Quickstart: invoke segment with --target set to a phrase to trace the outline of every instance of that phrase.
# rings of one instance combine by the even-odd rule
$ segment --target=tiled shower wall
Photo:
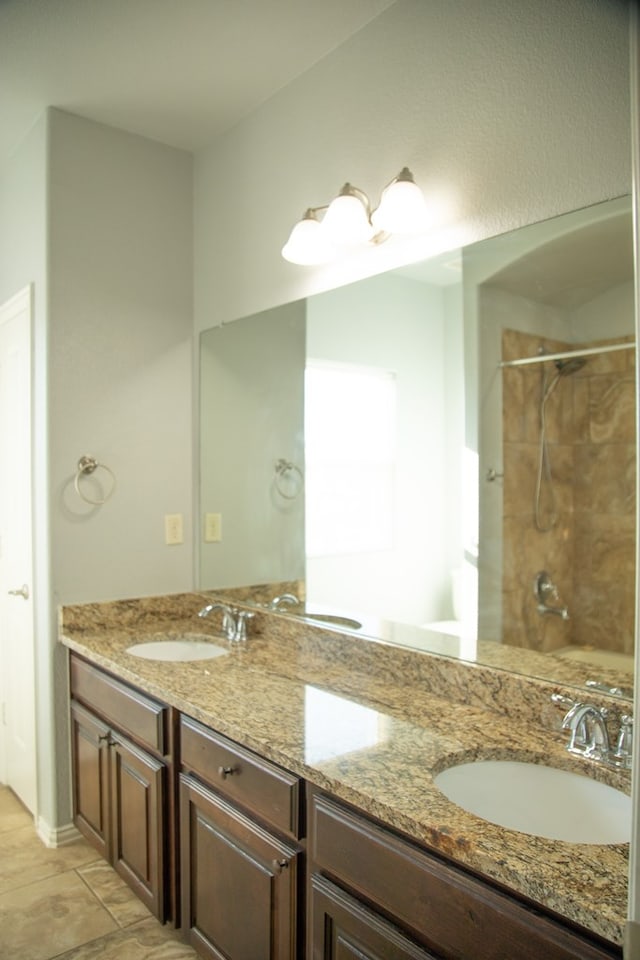
[[[504,478],[503,509],[503,642],[546,652],[573,644],[633,654],[635,570],[635,351],[630,349],[590,357],[581,369],[558,380],[546,403],[547,439],[557,518],[552,526],[548,523],[553,506],[548,486],[543,479],[540,505],[543,524],[552,528],[540,533],[533,520],[540,446],[540,412],[542,392],[557,372],[554,361],[503,370],[503,448]],[[574,349],[579,345],[550,340],[506,329],[502,337],[503,360],[536,355],[540,347],[550,352]],[[568,606],[569,620],[538,612],[532,584],[537,573],[546,570],[558,588],[558,605]],[[598,345],[617,342],[627,339],[598,341]]]

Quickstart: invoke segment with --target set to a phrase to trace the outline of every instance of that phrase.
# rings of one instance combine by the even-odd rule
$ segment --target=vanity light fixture
[[[384,189],[378,207],[372,211],[368,196],[360,189],[347,182],[329,204],[308,208],[303,218],[294,227],[282,251],[282,256],[290,262],[301,265],[318,265],[336,258],[341,250],[357,247],[367,243],[380,243],[393,234],[414,234],[423,231],[427,225],[427,207],[422,193],[408,167],[404,168]]]

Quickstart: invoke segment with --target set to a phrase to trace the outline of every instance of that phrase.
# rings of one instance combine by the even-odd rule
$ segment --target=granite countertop
[[[621,944],[627,904],[628,845],[585,845],[548,840],[495,826],[455,806],[433,784],[434,775],[453,763],[479,758],[532,760],[589,773],[629,791],[629,776],[567,755],[563,739],[542,727],[535,698],[541,690],[519,682],[511,689],[508,674],[475,673],[468,665],[442,663],[443,659],[349,638],[341,634],[262,613],[250,625],[250,639],[244,644],[228,644],[219,635],[219,614],[210,621],[196,617],[205,600],[195,593],[171,597],[67,607],[62,611],[60,639],[65,646],[167,703],[259,753],[433,849],[614,943]],[[230,652],[214,659],[181,663],[144,660],[125,652],[131,643],[183,634],[205,634]],[[516,696],[520,709],[509,715],[493,707]],[[486,694],[487,701],[471,690],[474,679]]]

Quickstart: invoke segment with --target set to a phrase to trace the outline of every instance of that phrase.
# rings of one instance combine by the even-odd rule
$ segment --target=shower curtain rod
[[[634,349],[636,345],[635,341],[589,348],[550,353],[545,353],[530,357],[507,361],[499,361],[498,366],[503,368],[508,367],[516,367],[549,361],[566,359],[574,357],[584,357],[597,354],[601,354],[628,349]]]

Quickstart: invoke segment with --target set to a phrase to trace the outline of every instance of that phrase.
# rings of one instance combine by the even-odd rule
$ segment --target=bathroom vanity
[[[135,642],[198,632],[224,646],[215,622],[198,625],[199,595],[65,607],[60,640],[69,648],[75,823],[160,919],[174,921],[202,957],[341,958],[345,957],[585,960],[619,957],[626,907],[627,845],[569,844],[503,829],[456,808],[432,783],[437,772],[465,758],[516,757],[576,769],[560,736],[539,724],[550,690],[533,680],[525,697],[516,684],[508,698],[503,694],[509,677],[496,675],[492,685],[473,668],[378,644],[344,643],[343,635],[264,614],[256,616],[249,639],[214,659],[181,663],[140,659],[126,651]],[[498,688],[515,709],[510,717],[496,709]],[[624,788],[624,773],[613,775]]]

